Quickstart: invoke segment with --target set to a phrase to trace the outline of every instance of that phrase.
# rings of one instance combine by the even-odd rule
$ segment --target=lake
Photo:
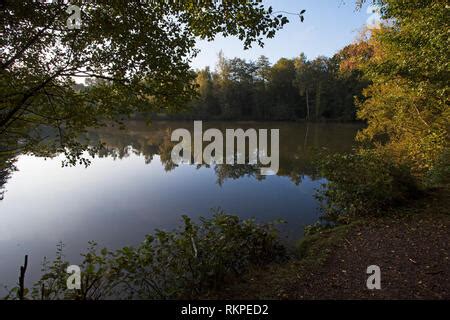
[[[104,148],[97,153],[89,166],[61,167],[63,156],[47,159],[26,155],[18,156],[16,164],[17,169],[6,182],[4,199],[0,201],[0,284],[12,286],[17,283],[18,271],[25,254],[29,254],[28,285],[39,278],[41,263],[44,256],[52,258],[60,241],[65,244],[64,252],[69,261],[75,264],[80,261],[80,253],[85,251],[88,241],[94,240],[102,247],[116,248],[138,243],[156,228],[170,230],[181,224],[181,215],[186,214],[194,218],[210,216],[215,209],[221,209],[227,213],[264,222],[281,219],[287,222],[279,228],[287,242],[298,239],[302,236],[303,227],[318,220],[320,211],[313,193],[326,179],[314,175],[313,149],[326,148],[327,152],[350,151],[355,144],[354,137],[361,126],[357,124],[325,123],[301,123],[203,122],[204,126],[221,129],[230,128],[280,129],[280,166],[277,176],[260,176],[258,168],[248,165],[224,165],[212,167],[185,164],[175,167],[170,160],[170,131],[179,128],[193,129],[193,122],[155,122],[150,127],[141,121],[128,121],[126,130],[110,127],[89,131],[87,135],[90,141],[104,143]]]

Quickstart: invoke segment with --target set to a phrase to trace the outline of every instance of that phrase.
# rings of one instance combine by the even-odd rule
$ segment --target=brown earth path
[[[311,243],[308,247],[306,256],[302,259],[292,259],[287,263],[275,265],[251,272],[242,280],[223,289],[217,298],[244,299],[450,299],[450,195],[447,189],[433,192],[409,205],[389,214],[387,217],[366,219],[343,230],[322,231],[317,237],[321,241]],[[369,265],[378,265],[381,270],[381,290],[368,290],[366,285],[367,277],[366,270]]]

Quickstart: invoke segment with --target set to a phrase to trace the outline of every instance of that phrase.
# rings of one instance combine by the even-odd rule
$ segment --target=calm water
[[[5,186],[6,192],[4,198],[0,203],[0,284],[15,285],[18,275],[18,266],[22,264],[24,255],[29,254],[28,281],[34,281],[39,277],[40,264],[44,256],[53,257],[57,242],[62,241],[65,245],[65,253],[70,262],[77,263],[89,240],[96,240],[101,246],[116,247],[136,244],[156,228],[172,229],[180,224],[180,215],[186,214],[192,217],[209,216],[212,208],[220,208],[227,212],[245,218],[253,217],[260,221],[284,220],[288,223],[281,228],[285,238],[294,239],[301,237],[304,225],[314,223],[319,217],[318,204],[313,195],[324,179],[312,176],[311,149],[325,147],[331,152],[350,150],[354,144],[354,137],[360,126],[352,124],[246,123],[204,123],[204,127],[229,128],[280,128],[280,169],[277,176],[258,177],[259,169],[249,166],[198,167],[194,165],[184,165],[174,168],[170,161],[170,129],[194,127],[192,122],[155,123],[149,128],[142,121],[129,122],[127,131],[110,128],[104,128],[88,134],[91,140],[105,143],[106,148],[95,157],[89,167],[80,166],[67,168],[61,168],[62,157],[47,159],[25,155],[19,156],[16,164],[18,171],[13,173]]]

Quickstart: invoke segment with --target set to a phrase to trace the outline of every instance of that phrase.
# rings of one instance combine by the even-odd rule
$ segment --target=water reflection
[[[15,158],[7,158],[2,160],[0,157],[0,201],[3,200],[5,192],[5,186],[12,173],[16,170],[16,168],[14,164],[16,162]]]
[[[104,146],[97,153],[90,166],[61,167],[62,155],[47,159],[26,155],[17,155],[15,165],[11,160],[0,169],[0,182],[5,188],[4,198],[0,203],[0,284],[14,284],[17,280],[17,267],[22,263],[24,254],[31,256],[27,281],[34,281],[40,276],[40,262],[44,256],[52,257],[57,243],[62,240],[66,245],[66,257],[75,264],[80,260],[79,255],[86,248],[88,240],[95,240],[102,246],[115,248],[139,243],[147,233],[152,232],[155,228],[172,229],[180,223],[180,216],[185,213],[195,219],[201,216],[209,216],[211,208],[222,208],[225,212],[245,218],[253,217],[261,221],[284,220],[288,222],[283,228],[283,234],[295,240],[301,235],[303,225],[314,223],[318,217],[317,203],[313,196],[315,190],[323,180],[315,175],[310,148],[327,148],[330,152],[351,150],[358,126],[350,124],[252,123],[204,123],[204,127],[227,128],[280,128],[280,168],[277,176],[260,176],[258,166],[246,165],[226,165],[208,166],[186,165],[174,166],[170,159],[171,148],[170,131],[179,128],[193,129],[193,122],[154,123],[148,128],[144,122],[130,121],[125,131],[111,126],[88,132],[85,138],[95,143],[102,142]],[[14,164],[19,171],[11,171]]]
[[[209,122],[205,124],[205,130],[209,128],[219,128],[225,136],[225,130],[230,128],[234,129],[241,128],[245,130],[249,128],[262,129],[280,129],[280,167],[278,175],[288,177],[297,185],[301,183],[303,177],[307,175],[314,180],[318,178],[312,160],[317,150],[326,148],[328,152],[341,152],[348,151],[352,148],[355,135],[360,126],[355,124],[304,124],[282,123],[254,123],[250,122],[240,123]],[[171,132],[178,128],[187,128],[193,137],[193,122],[156,122],[149,127],[146,123],[138,121],[130,121],[127,125],[127,130],[123,130],[113,127],[109,127],[89,132],[86,137],[91,142],[101,142],[104,146],[98,153],[98,157],[110,157],[114,159],[122,159],[128,157],[132,154],[142,156],[147,164],[151,163],[155,155],[159,155],[166,171],[176,170],[177,166],[171,162],[171,151],[174,144],[170,140]],[[261,181],[266,177],[259,174],[260,165],[224,165],[212,165],[217,177],[217,182],[220,186],[228,179],[237,179],[244,176],[251,176]],[[196,167],[210,167],[204,164]],[[259,150],[250,150],[251,153]]]

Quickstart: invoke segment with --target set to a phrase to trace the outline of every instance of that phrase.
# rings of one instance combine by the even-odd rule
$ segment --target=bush
[[[415,180],[406,166],[398,165],[385,156],[378,154],[371,150],[365,150],[356,153],[348,154],[336,154],[326,157],[319,161],[320,174],[328,180],[318,191],[317,198],[321,201],[322,207],[326,217],[336,219],[343,216],[350,217],[381,214],[393,206],[410,198],[419,191]]]
[[[177,230],[170,232],[158,230],[152,235],[148,235],[138,247],[125,247],[114,252],[105,249],[97,250],[95,243],[91,243],[81,265],[82,277],[81,290],[69,290],[65,287],[68,274],[65,271],[69,263],[63,260],[62,245],[58,245],[57,258],[51,263],[45,263],[41,280],[34,287],[32,298],[37,299],[90,299],[113,298],[138,299],[163,299],[196,298],[218,288],[230,277],[239,277],[248,267],[262,265],[283,258],[285,254],[284,248],[278,241],[278,236],[274,224],[258,224],[253,220],[241,220],[237,217],[218,212],[210,219],[201,218],[198,224],[194,223],[187,216],[183,216],[184,226]]]
[[[426,177],[426,186],[433,187],[446,185],[450,185],[450,148],[446,147],[436,162],[432,170],[429,171]]]

